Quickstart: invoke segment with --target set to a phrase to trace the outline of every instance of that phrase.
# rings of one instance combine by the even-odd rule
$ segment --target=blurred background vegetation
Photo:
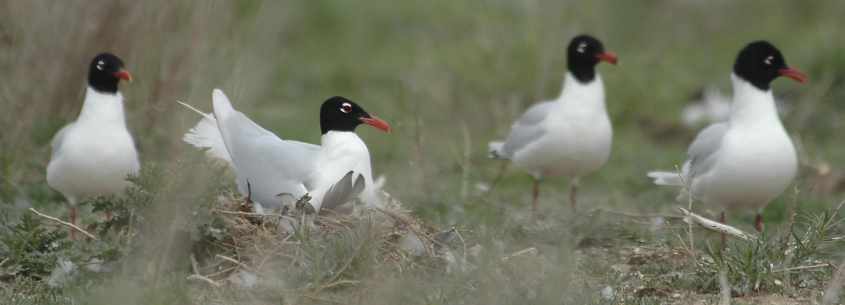
[[[768,207],[765,214],[773,227],[786,220],[784,202],[796,198],[806,210],[828,210],[840,196],[845,154],[841,131],[845,94],[845,38],[842,34],[845,1],[504,1],[384,1],[0,1],[0,199],[4,221],[17,224],[29,206],[60,216],[65,214],[62,196],[48,188],[44,177],[52,134],[79,114],[90,57],[108,50],[123,58],[136,80],[123,86],[128,123],[139,147],[142,164],[162,168],[195,170],[200,162],[194,149],[181,142],[181,135],[199,119],[174,102],[179,99],[209,112],[211,88],[223,88],[241,111],[284,138],[319,143],[318,107],[327,96],[344,95],[392,124],[394,133],[383,134],[367,128],[358,129],[372,153],[374,174],[387,176],[385,189],[425,221],[439,227],[458,226],[483,241],[498,238],[521,245],[548,244],[564,262],[571,245],[557,245],[567,227],[554,227],[540,237],[522,232],[516,224],[528,219],[529,176],[510,169],[499,183],[492,185],[501,164],[486,158],[486,142],[505,136],[511,121],[532,103],[557,96],[565,69],[565,47],[571,37],[584,32],[596,36],[621,59],[618,66],[600,65],[615,135],[611,160],[601,171],[583,180],[580,206],[646,213],[673,213],[675,190],[653,187],[644,172],[657,168],[670,169],[684,158],[684,150],[696,131],[680,124],[680,111],[701,88],[712,85],[729,92],[729,76],[736,52],[751,40],[768,39],[781,49],[788,63],[811,76],[807,85],[777,80],[773,87],[776,94],[788,94],[790,113],[783,119],[800,152],[803,167],[795,189]],[[206,169],[203,174],[181,173],[160,177],[173,181],[168,194],[149,199],[156,215],[185,215],[204,198],[220,183],[231,189],[230,177]],[[567,218],[565,179],[552,179],[545,182],[540,205],[552,217]],[[751,213],[734,213],[731,222],[750,229]]]

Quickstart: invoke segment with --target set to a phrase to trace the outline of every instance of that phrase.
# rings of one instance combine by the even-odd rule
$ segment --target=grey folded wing
[[[695,177],[710,170],[717,161],[719,151],[722,145],[722,141],[729,127],[727,123],[723,122],[710,125],[701,131],[690,146],[688,150],[688,159],[684,169],[687,177]]]
[[[555,105],[554,102],[543,102],[535,105],[529,108],[512,126],[510,132],[503,145],[500,153],[510,158],[515,153],[541,137],[546,131],[542,124],[548,114]]]
[[[342,177],[339,181],[330,187],[323,197],[321,208],[333,210],[358,197],[364,189],[365,183],[363,176],[355,174],[353,171],[350,171]],[[353,177],[355,178],[353,182]]]

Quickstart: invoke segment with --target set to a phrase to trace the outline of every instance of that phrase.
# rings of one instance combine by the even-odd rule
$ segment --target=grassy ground
[[[4,237],[0,240],[0,299],[12,299],[12,304],[107,303],[117,297],[131,304],[197,303],[202,304],[356,303],[361,304],[511,304],[526,301],[538,304],[708,304],[716,301],[715,270],[727,265],[740,303],[762,304],[815,301],[834,270],[831,266],[791,270],[840,260],[839,215],[832,213],[840,197],[845,148],[840,144],[845,91],[845,41],[840,34],[845,6],[841,1],[676,1],[627,2],[613,1],[447,1],[401,2],[377,0],[364,2],[336,1],[114,1],[109,3],[34,1],[0,1],[0,156],[0,211]],[[469,259],[474,267],[446,273],[419,261],[399,271],[379,263],[382,256],[340,251],[335,258],[361,264],[348,279],[358,284],[315,290],[325,278],[301,276],[302,269],[277,268],[258,274],[276,279],[277,289],[211,288],[184,278],[192,272],[189,258],[214,225],[204,211],[233,189],[228,174],[204,163],[201,156],[179,139],[197,118],[174,103],[180,99],[208,111],[212,87],[223,88],[243,112],[283,137],[318,142],[317,110],[323,99],[336,94],[349,97],[391,123],[395,131],[387,135],[362,127],[360,133],[372,152],[374,171],[387,177],[386,189],[425,224],[442,231],[454,226],[478,253]],[[793,189],[765,209],[769,235],[759,243],[735,242],[726,255],[705,251],[716,235],[697,230],[695,257],[689,255],[685,226],[676,217],[675,190],[653,187],[643,174],[650,168],[672,169],[696,131],[679,125],[679,111],[702,86],[715,85],[729,91],[730,66],[739,48],[755,39],[768,39],[781,48],[789,64],[810,74],[808,85],[776,80],[774,92],[789,94],[793,110],[784,120],[801,153],[802,173]],[[544,185],[540,206],[547,218],[534,222],[528,213],[530,179],[512,168],[486,193],[501,165],[486,158],[486,142],[504,136],[511,120],[533,102],[557,95],[565,68],[563,47],[573,35],[584,32],[594,34],[620,56],[620,66],[600,66],[615,133],[612,158],[605,168],[582,181],[581,209],[577,215],[566,209],[566,179],[549,179]],[[136,81],[123,87],[129,121],[147,170],[136,193],[124,201],[105,200],[90,207],[124,212],[126,222],[104,228],[96,214],[87,215],[86,223],[101,225],[103,242],[67,244],[59,230],[38,219],[24,221],[29,206],[59,217],[65,214],[62,196],[47,187],[44,177],[51,137],[62,125],[74,119],[81,104],[85,70],[91,55],[108,49],[124,58]],[[61,289],[44,286],[55,262],[67,257],[115,261],[112,272],[87,274]],[[337,239],[353,244],[370,241],[365,220],[352,226],[353,237]],[[751,213],[732,213],[728,221],[750,231]],[[313,245],[317,249],[344,249],[328,237]],[[130,247],[117,232],[140,228]],[[796,226],[788,227],[790,203],[800,212]],[[535,248],[507,262],[501,258]],[[48,273],[21,273],[19,266]],[[697,212],[709,216],[707,207],[695,207]],[[338,271],[328,266],[315,273]]]

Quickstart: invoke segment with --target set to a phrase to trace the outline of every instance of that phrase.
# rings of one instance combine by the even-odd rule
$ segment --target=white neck
[[[764,91],[754,86],[750,83],[731,73],[731,77],[733,88],[733,101],[731,111],[730,122],[733,124],[752,124],[760,122],[776,121],[780,122],[771,89]]]
[[[342,145],[351,141],[362,141],[358,135],[354,132],[346,131],[338,131],[330,130],[321,136],[321,146],[326,147],[330,147],[334,145]]]
[[[557,101],[566,104],[574,104],[573,106],[580,108],[590,108],[601,111],[606,111],[604,91],[603,81],[598,73],[595,74],[595,78],[591,81],[587,83],[580,83],[569,71],[565,75],[561,94]]]
[[[82,122],[89,121],[101,123],[115,123],[125,125],[122,94],[119,91],[113,94],[99,92],[88,86],[85,96],[83,105],[77,121]]]

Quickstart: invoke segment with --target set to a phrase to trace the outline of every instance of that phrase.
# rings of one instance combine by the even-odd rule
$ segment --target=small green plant
[[[14,224],[4,220],[0,226],[0,257],[5,262],[0,273],[9,276],[28,278],[39,280],[48,276],[54,268],[59,257],[71,248],[71,244],[67,239],[67,232],[63,230],[53,230],[43,225],[41,221],[30,214],[24,214],[20,221]]]
[[[840,225],[842,218],[839,214],[840,206],[818,214],[800,213],[794,226],[768,234],[764,233],[755,240],[745,241],[731,241],[725,249],[708,244],[703,257],[697,261],[697,275],[706,284],[701,288],[710,293],[718,287],[716,280],[719,270],[726,268],[733,289],[741,294],[748,294],[754,292],[784,292],[784,283],[793,283],[802,288],[819,288],[830,277],[833,265],[831,261],[842,247]]]

